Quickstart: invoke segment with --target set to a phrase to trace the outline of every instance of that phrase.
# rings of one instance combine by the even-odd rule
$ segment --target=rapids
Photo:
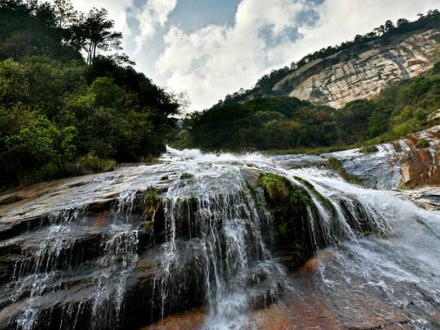
[[[440,329],[440,213],[427,211],[386,191],[368,189],[345,182],[336,172],[320,167],[292,169],[273,158],[260,155],[204,154],[197,150],[180,151],[169,148],[157,164],[124,167],[112,172],[59,181],[47,187],[35,187],[25,192],[26,198],[0,207],[0,329],[141,329],[224,330],[259,329]],[[274,186],[264,187],[261,177],[269,174]]]

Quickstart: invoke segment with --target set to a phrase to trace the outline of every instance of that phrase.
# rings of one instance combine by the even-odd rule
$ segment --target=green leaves
[[[89,89],[88,95],[92,96],[95,105],[104,107],[119,106],[126,95],[125,91],[114,83],[114,79],[110,78],[102,77],[96,79],[92,84]]]
[[[171,122],[162,108],[175,108],[174,100],[143,76],[135,74],[131,83],[143,84],[149,88],[148,97],[143,95],[143,91],[121,83],[120,74],[132,75],[133,71],[115,66],[110,67],[119,80],[109,77],[97,77],[87,87],[85,66],[73,61],[65,64],[41,56],[28,58],[20,63],[10,60],[0,61],[0,165],[6,174],[0,178],[0,186],[18,183],[23,177],[28,182],[48,178],[113,169],[115,162],[136,162],[147,156],[156,156],[165,150],[165,137],[171,126]],[[30,173],[38,173],[35,177]]]

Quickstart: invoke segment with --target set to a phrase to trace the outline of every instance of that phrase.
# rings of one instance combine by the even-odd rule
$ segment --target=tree
[[[406,19],[402,18],[398,20],[397,23],[397,27],[400,28],[404,26],[406,26],[410,24],[410,21]]]
[[[71,2],[71,0],[55,0],[54,3],[54,7],[59,28],[67,27],[71,24],[73,24],[76,19],[78,14],[76,10],[74,8]]]
[[[383,25],[379,26],[379,27],[374,29],[374,31],[378,36],[382,36],[385,32],[386,34],[386,27]]]
[[[395,29],[395,25],[394,24],[391,20],[387,20],[385,24],[385,33],[387,33],[391,32]]]
[[[86,61],[89,65],[93,63],[98,54],[98,49],[107,52],[111,50],[121,51],[121,45],[122,33],[113,31],[114,25],[114,21],[107,18],[108,14],[107,10],[94,8],[85,16],[80,17],[79,22],[72,27],[72,43],[80,49],[86,52]]]
[[[33,46],[33,38],[29,33],[25,32],[17,32],[12,35],[4,41],[1,45],[1,51],[10,58],[12,58],[15,60],[22,60],[31,50]]]

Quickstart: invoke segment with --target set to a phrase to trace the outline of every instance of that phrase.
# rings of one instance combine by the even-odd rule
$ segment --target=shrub
[[[90,174],[110,171],[115,169],[116,163],[114,160],[108,159],[101,159],[93,152],[91,152],[81,157],[80,157],[77,163],[78,169],[79,174]]]
[[[144,195],[144,199],[145,207],[143,216],[147,223],[149,222],[153,222],[155,221],[155,217],[157,213],[163,206],[163,201],[161,197],[160,198],[160,193],[158,189],[152,186],[150,187],[149,187]]]
[[[376,147],[378,146],[373,145],[371,146],[365,146],[361,148],[361,152],[366,154],[368,153],[372,153],[377,152],[380,150]]]
[[[430,142],[428,140],[424,139],[421,139],[416,142],[416,147],[421,149],[430,147]]]

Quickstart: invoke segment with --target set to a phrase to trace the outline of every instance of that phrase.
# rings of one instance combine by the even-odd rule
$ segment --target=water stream
[[[149,322],[159,321],[158,326],[167,329],[164,321],[171,314],[203,306],[205,316],[202,323],[192,329],[214,330],[265,329],[253,312],[291,303],[298,309],[297,295],[303,300],[320,297],[338,317],[338,322],[350,324],[353,320],[343,318],[345,310],[341,307],[346,298],[353,305],[353,294],[387,305],[375,314],[405,315],[404,327],[410,324],[414,329],[440,329],[440,214],[423,210],[410,202],[401,200],[384,191],[366,189],[346,182],[335,173],[321,168],[313,168],[289,170],[258,154],[242,155],[203,155],[197,150],[180,152],[170,148],[160,164],[122,168],[114,172],[88,177],[40,197],[4,215],[0,222],[20,217],[40,220],[0,242],[0,251],[13,251],[13,271],[10,279],[0,287],[3,297],[0,301],[0,329],[133,329]],[[280,245],[280,225],[270,209],[264,190],[258,184],[259,175],[270,172],[284,177],[294,186],[303,188],[312,201],[301,212],[301,219],[296,219],[295,241]],[[291,273],[285,260],[300,252],[297,239],[301,236],[312,256],[317,252],[318,260],[311,274]],[[150,224],[146,224],[142,205],[146,192],[154,186],[161,200]],[[292,327],[312,328],[301,323],[300,315],[306,311],[293,310],[287,314]],[[328,302],[325,294],[338,297],[342,305]],[[332,257],[320,258],[321,251]],[[315,289],[307,292],[308,284]]]

